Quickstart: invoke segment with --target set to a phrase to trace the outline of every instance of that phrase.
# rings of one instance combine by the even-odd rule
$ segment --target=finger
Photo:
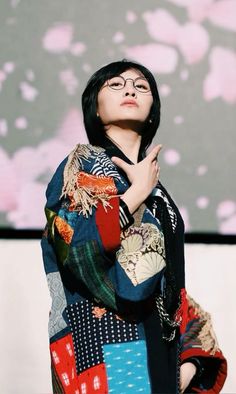
[[[119,158],[114,156],[114,157],[111,158],[112,162],[116,165],[122,169],[126,172],[128,169],[130,165],[123,160]]]
[[[152,162],[156,171],[158,171],[159,167],[160,169],[158,161],[156,160],[155,160]]]
[[[158,183],[160,176],[160,166],[157,171],[156,178]]]
[[[156,160],[159,153],[162,148],[162,146],[160,143],[159,145],[155,146],[147,156],[146,159],[151,161]]]

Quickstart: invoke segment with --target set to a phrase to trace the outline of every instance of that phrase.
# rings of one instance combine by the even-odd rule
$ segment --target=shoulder
[[[65,170],[69,170],[74,172],[77,171],[77,172],[83,170],[87,172],[89,172],[96,159],[101,153],[105,151],[105,149],[101,148],[101,147],[89,144],[77,144],[76,146],[71,152],[68,157]]]
[[[103,148],[89,144],[77,144],[75,147],[58,166],[49,184],[56,181],[64,175],[71,173],[75,174],[82,170],[83,171],[89,172],[90,169],[99,155],[105,151]]]
[[[49,183],[47,188],[46,193],[47,200],[58,198],[61,194],[66,185],[70,184],[74,182],[74,177],[81,171],[90,172],[93,165],[99,155],[104,152],[104,149],[98,146],[94,146],[90,144],[77,144],[73,150],[69,153],[59,165],[53,175]]]

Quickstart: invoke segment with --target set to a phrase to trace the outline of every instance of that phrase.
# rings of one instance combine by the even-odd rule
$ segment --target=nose
[[[133,97],[137,96],[136,95],[136,91],[134,87],[134,84],[132,80],[126,80],[126,84],[124,90],[124,95],[127,96],[131,95]]]

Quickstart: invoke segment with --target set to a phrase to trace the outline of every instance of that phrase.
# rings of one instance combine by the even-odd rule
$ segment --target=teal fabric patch
[[[118,394],[131,394],[135,393],[150,394],[151,392],[150,384],[147,366],[147,358],[145,341],[141,340],[128,342],[125,343],[104,345],[103,348],[108,380],[109,393]]]

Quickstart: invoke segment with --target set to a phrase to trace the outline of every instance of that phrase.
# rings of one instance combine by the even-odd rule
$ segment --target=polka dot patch
[[[66,310],[71,329],[75,352],[76,360],[77,373],[80,373],[87,369],[104,362],[103,344],[113,344],[125,342],[136,341],[139,337],[138,335],[137,324],[128,322],[117,318],[113,312],[107,311],[99,318],[92,313],[94,306],[88,300],[76,303],[68,306]]]

